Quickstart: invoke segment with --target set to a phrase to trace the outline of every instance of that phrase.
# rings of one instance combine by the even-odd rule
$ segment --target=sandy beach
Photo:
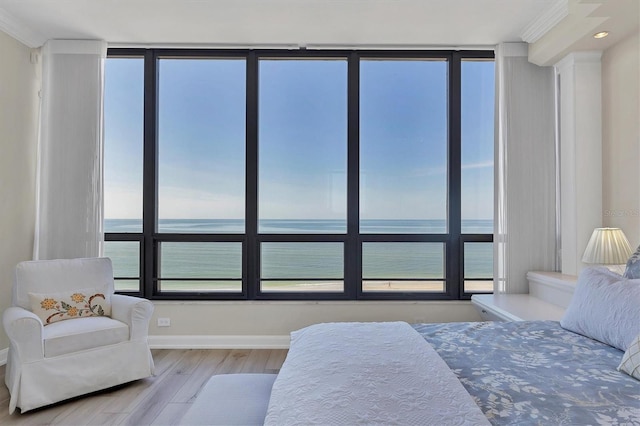
[[[364,282],[363,290],[367,292],[430,292],[439,293],[444,292],[444,281],[414,281],[372,280]],[[283,282],[272,282],[264,284],[263,292],[339,292],[343,291],[343,284],[340,280],[335,282],[310,282],[299,284],[295,284]],[[207,291],[236,292],[240,291],[240,283],[230,283],[226,285],[219,283],[214,284],[203,282],[167,282],[162,291],[193,291],[202,292]],[[493,291],[493,281],[465,281],[465,289],[469,292],[488,292]]]

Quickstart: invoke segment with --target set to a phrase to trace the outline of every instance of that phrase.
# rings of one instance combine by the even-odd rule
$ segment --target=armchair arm
[[[14,349],[17,351],[19,358],[23,363],[36,361],[44,358],[43,339],[43,325],[41,319],[33,313],[21,307],[8,307],[3,314],[3,325],[6,333],[9,338]]]
[[[130,296],[115,294],[111,296],[112,306],[112,318],[124,322],[129,326],[130,332],[130,340],[147,340],[149,323],[154,309],[153,304],[146,299]]]

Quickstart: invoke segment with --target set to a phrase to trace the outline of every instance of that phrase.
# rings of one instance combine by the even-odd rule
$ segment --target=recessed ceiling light
[[[600,31],[602,32],[595,33],[593,36],[594,38],[599,39],[607,37],[609,34],[609,32],[607,31]]]

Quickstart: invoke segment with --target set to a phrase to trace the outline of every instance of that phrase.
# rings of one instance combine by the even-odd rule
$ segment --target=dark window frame
[[[436,51],[414,50],[399,51],[377,50],[250,50],[172,49],[120,49],[110,48],[107,57],[132,57],[144,59],[144,101],[143,228],[142,233],[105,233],[105,241],[140,241],[140,292],[122,292],[157,300],[459,300],[470,299],[471,294],[464,289],[464,242],[493,242],[493,234],[461,234],[461,62],[466,59],[494,59],[494,51]],[[347,234],[258,234],[258,71],[260,58],[306,59],[317,58],[334,58],[347,60],[348,105],[347,110]],[[441,234],[359,234],[359,165],[359,117],[360,59],[445,59],[448,65],[448,211],[447,216],[448,232]],[[245,234],[181,234],[157,232],[157,163],[158,61],[162,58],[245,59],[246,65],[245,227]],[[344,292],[261,292],[260,287],[260,245],[264,242],[342,242],[344,246]],[[242,291],[237,293],[221,292],[160,292],[157,285],[158,279],[159,246],[163,242],[237,242],[242,244]],[[444,293],[416,292],[363,292],[362,287],[362,245],[366,242],[444,242],[446,288]]]

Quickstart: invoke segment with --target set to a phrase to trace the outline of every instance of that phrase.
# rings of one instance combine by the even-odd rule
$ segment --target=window
[[[347,64],[345,60],[324,59],[306,60],[290,60],[276,58],[259,60],[258,126],[259,233],[346,233],[347,103]]]
[[[483,58],[469,58],[462,61],[461,66],[461,210],[462,217],[461,224],[462,233],[468,235],[470,239],[477,241],[487,241],[483,236],[493,233],[493,218],[494,184],[493,178],[494,144],[494,61]],[[476,292],[493,292],[493,244],[489,242],[464,242],[464,291],[469,293]]]
[[[105,233],[104,254],[112,259],[116,291],[135,293],[140,293],[142,281],[141,260],[142,247],[141,243],[143,207],[143,162],[144,120],[144,60],[140,55],[128,56],[112,56],[105,63],[104,127],[104,229]]]
[[[160,58],[158,62],[158,183],[158,233],[221,233],[244,232],[245,189],[245,104],[246,62],[241,59],[222,59]]]
[[[360,233],[447,233],[447,154],[448,148],[447,137],[448,123],[447,112],[448,64],[445,59],[382,60],[366,59],[360,63]]]
[[[105,72],[105,254],[113,259],[117,290],[157,299],[467,299],[471,293],[493,291],[493,52],[273,51],[110,49]]]

